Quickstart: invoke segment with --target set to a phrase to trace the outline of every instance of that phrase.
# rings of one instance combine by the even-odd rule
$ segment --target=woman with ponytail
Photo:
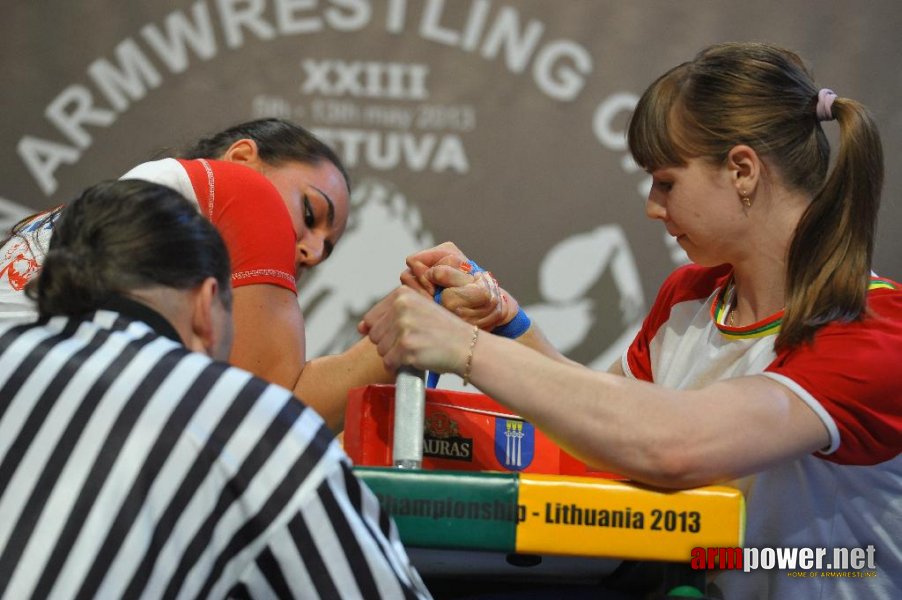
[[[902,598],[902,521],[899,502],[902,473],[902,291],[899,284],[871,273],[871,262],[883,172],[881,141],[873,120],[859,102],[816,85],[800,58],[791,51],[765,44],[733,43],[712,46],[658,78],[642,95],[629,125],[628,140],[633,159],[653,176],[645,212],[662,223],[693,262],[668,276],[634,341],[608,373],[593,372],[530,340],[540,339],[533,325],[519,343],[481,331],[437,307],[429,295],[436,287],[461,286],[469,276],[454,268],[467,258],[450,244],[410,257],[406,288],[393,293],[366,315],[359,328],[373,339],[389,369],[405,364],[438,372],[455,372],[536,425],[588,463],[655,486],[678,488],[728,482],[744,491],[747,501],[747,547],[860,548],[872,554],[868,578],[794,578],[779,570],[716,572],[712,587],[728,598]],[[839,125],[839,145],[832,169],[825,125]]]

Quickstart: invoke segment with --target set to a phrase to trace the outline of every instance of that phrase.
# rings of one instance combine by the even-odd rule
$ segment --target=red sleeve
[[[661,286],[654,302],[639,331],[626,352],[626,359],[629,371],[636,379],[653,382],[652,363],[650,352],[651,342],[660,328],[669,320],[672,307],[682,301],[706,298],[720,285],[724,283],[732,269],[728,264],[713,268],[701,267],[694,265],[686,265],[672,272]]]
[[[840,440],[833,453],[819,455],[825,459],[841,464],[860,465],[874,465],[893,458],[902,450],[902,308],[902,289],[876,289],[869,293],[869,315],[862,320],[850,323],[833,323],[818,330],[813,342],[781,354],[765,371],[784,376],[802,388],[802,393],[808,393],[824,409],[835,424]]]
[[[225,241],[232,264],[232,287],[256,284],[272,284],[297,292],[295,276],[295,259],[296,237],[287,208],[277,190],[265,176],[250,168],[236,163],[203,159],[179,161],[187,171],[198,200],[199,208],[215,225]]]

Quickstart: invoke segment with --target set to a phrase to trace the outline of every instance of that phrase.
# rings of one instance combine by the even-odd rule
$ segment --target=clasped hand
[[[490,273],[471,273],[468,268],[469,260],[455,244],[447,242],[415,254],[407,258],[407,268],[400,276],[403,286],[395,290],[365,314],[357,329],[372,340],[388,369],[394,370],[403,365],[410,365],[420,369],[444,373],[448,372],[463,373],[472,336],[472,324],[489,331],[512,320],[519,309],[517,301],[499,287]],[[441,308],[434,300],[435,291],[442,287]]]
[[[470,323],[488,331],[512,321],[519,309],[517,301],[500,287],[490,272],[472,272],[468,257],[452,242],[446,242],[432,248],[416,253],[406,259],[408,268],[400,276],[402,284],[429,297],[434,297],[436,290],[443,288],[440,300],[443,307]]]

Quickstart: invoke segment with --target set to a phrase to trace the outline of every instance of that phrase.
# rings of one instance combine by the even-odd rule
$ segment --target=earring
[[[740,190],[741,201],[744,203],[747,208],[751,208],[751,200],[744,189]]]

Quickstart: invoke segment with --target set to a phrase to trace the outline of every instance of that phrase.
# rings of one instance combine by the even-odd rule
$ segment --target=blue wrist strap
[[[511,339],[515,339],[519,337],[528,330],[531,325],[531,320],[523,309],[520,308],[514,318],[506,324],[493,328],[492,333],[498,335]]]

